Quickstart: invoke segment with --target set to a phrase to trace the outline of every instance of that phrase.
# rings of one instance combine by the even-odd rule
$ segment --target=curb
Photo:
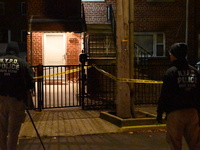
[[[166,124],[161,124],[157,125],[148,125],[134,126],[121,127],[120,130],[122,132],[129,132],[141,130],[164,130],[162,131],[166,130]]]
[[[101,112],[100,114],[100,118],[105,120],[119,127],[120,127],[120,132],[128,132],[142,130],[165,130],[166,124],[154,124],[156,123],[156,119],[154,115],[147,114],[145,113],[145,117],[143,118],[136,118],[124,119],[119,117],[115,115],[114,116],[112,112]],[[145,112],[140,112],[140,113],[144,113]]]

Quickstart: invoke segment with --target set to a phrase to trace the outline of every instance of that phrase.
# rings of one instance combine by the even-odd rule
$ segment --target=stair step
[[[111,29],[111,24],[87,24],[87,28],[90,29]]]
[[[88,34],[112,34],[112,29],[110,24],[87,24],[87,30]]]

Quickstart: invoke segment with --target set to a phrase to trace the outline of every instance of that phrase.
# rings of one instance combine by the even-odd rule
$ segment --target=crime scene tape
[[[107,72],[106,71],[99,68],[94,65],[90,66],[86,66],[83,68],[88,69],[90,69],[88,68],[94,67],[94,68],[108,77],[118,82],[134,83],[143,83],[156,84],[160,84],[164,83],[162,81],[150,80],[137,79],[123,78],[118,78]],[[50,77],[62,75],[67,74],[73,73],[79,71],[83,69],[80,67],[73,69],[62,72],[51,74],[43,76],[34,77],[34,79],[48,78]]]
[[[77,68],[69,70],[62,72],[51,74],[43,76],[34,77],[34,79],[48,78],[50,77],[62,75],[67,74],[73,73],[79,71],[83,69],[80,67],[78,68]],[[86,66],[85,69],[87,68],[91,68],[93,66]]]
[[[137,79],[123,78],[118,78],[107,72],[101,69],[100,69],[94,65],[93,66],[94,68],[105,75],[114,80],[118,82],[122,82],[133,83],[142,83],[157,84],[162,84],[163,82],[164,81],[149,80]]]

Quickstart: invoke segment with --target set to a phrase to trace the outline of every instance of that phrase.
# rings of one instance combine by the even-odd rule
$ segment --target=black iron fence
[[[108,107],[112,106],[115,107],[116,91],[116,81],[106,76],[102,73],[101,73],[94,68],[91,68],[89,72],[88,70],[87,93],[87,98],[86,100],[89,107],[93,106],[94,107],[99,107],[103,105]],[[153,83],[126,83],[129,84],[133,84],[134,86],[133,96],[134,98],[134,104],[137,105],[142,105],[157,104],[161,89],[162,85],[163,84]],[[168,65],[152,65],[148,64],[138,65],[135,64],[134,69],[134,79],[153,80],[158,81],[162,81],[162,78],[164,73],[168,67]],[[116,78],[116,66],[114,65],[105,66],[101,65],[97,65],[98,68],[103,70],[115,76]]]
[[[35,86],[33,94],[33,98],[36,109],[52,108],[61,107],[71,107],[80,106],[80,100],[79,96],[80,84],[79,80],[80,66],[78,65],[68,66],[44,66],[40,65],[33,67],[33,68],[35,75]]]
[[[110,35],[104,34],[106,35],[88,35],[88,51],[85,52],[91,57],[115,57],[116,55],[116,51],[115,42],[113,36],[114,35]]]
[[[108,77],[101,73],[96,69],[93,67],[91,67],[87,69],[87,78],[85,86],[86,86],[85,90],[86,95],[85,96],[83,106],[84,104],[84,109],[104,109],[111,108],[115,107],[116,83],[114,80]],[[113,75],[116,75],[116,66],[114,65],[97,65],[97,67]]]
[[[85,66],[84,69],[85,74],[84,79],[84,83],[81,74],[81,66],[77,65],[71,66],[44,66],[41,65],[33,67],[35,75],[35,86],[33,94],[33,98],[36,109],[40,109],[40,110],[48,108],[73,107],[81,106],[85,109],[109,109],[115,107],[116,91],[116,81],[111,78],[100,72],[92,66]],[[153,104],[157,104],[162,84],[142,83],[128,83],[130,84],[134,84],[134,102],[136,105]],[[168,67],[168,65],[139,65],[135,64],[134,71],[134,79],[153,80],[160,81],[165,71]],[[116,76],[116,65],[97,65],[98,68],[103,70],[109,73],[114,76]],[[84,92],[81,91],[84,89]]]
[[[135,83],[134,86],[134,102],[136,105],[149,104],[157,104],[161,89],[162,85],[163,84],[157,83]],[[135,65],[134,72],[134,77],[137,79],[149,80],[162,81],[162,80],[164,73],[169,66],[167,65],[152,65],[148,64],[150,65]]]

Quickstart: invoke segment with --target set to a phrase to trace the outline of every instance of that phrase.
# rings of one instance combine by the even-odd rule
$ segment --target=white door
[[[66,59],[66,49],[65,38],[65,34],[61,33],[47,33],[45,34],[44,35],[44,65],[65,65]]]

